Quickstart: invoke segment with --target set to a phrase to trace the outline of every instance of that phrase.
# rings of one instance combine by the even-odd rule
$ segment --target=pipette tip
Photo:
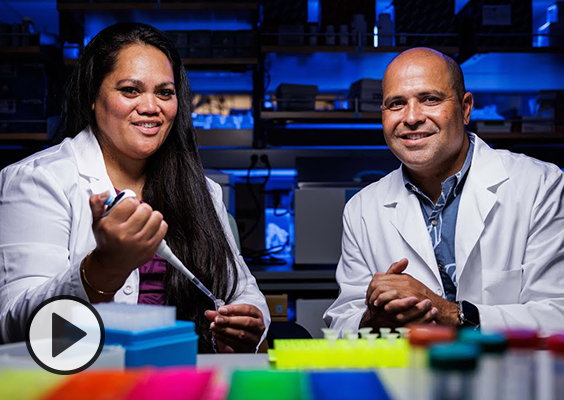
[[[225,305],[225,303],[224,301],[220,299],[215,299],[217,300],[214,300],[216,312],[217,310],[219,313],[219,308]]]

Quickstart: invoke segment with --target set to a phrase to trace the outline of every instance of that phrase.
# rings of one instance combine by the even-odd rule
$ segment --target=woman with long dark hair
[[[270,320],[266,303],[246,265],[237,252],[218,185],[205,177],[198,151],[191,116],[191,97],[187,77],[179,54],[164,33],[148,25],[136,23],[119,23],[104,29],[86,47],[71,76],[64,105],[61,128],[61,143],[6,168],[0,174],[0,336],[4,342],[22,340],[26,321],[35,307],[48,298],[65,294],[81,297],[93,303],[108,301],[176,305],[178,319],[195,321],[201,352],[212,352],[212,334],[220,352],[255,351],[264,336]],[[213,303],[181,274],[155,253],[163,237],[177,256],[216,297],[225,300],[226,305],[216,312]],[[106,199],[125,189],[131,189],[138,194],[138,199],[128,198],[102,219]]]

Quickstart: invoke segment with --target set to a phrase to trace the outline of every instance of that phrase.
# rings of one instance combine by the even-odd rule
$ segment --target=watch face
[[[479,313],[477,308],[472,304],[466,301],[461,301],[459,304],[459,318],[463,321],[462,326],[471,326],[477,328],[479,327],[480,323]]]

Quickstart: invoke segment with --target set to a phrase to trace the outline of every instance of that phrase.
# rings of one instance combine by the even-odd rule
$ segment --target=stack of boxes
[[[394,0],[395,16],[396,46],[425,46],[429,47],[446,46],[457,46],[458,40],[455,29],[455,0],[439,0],[431,2],[422,0]]]
[[[240,30],[236,31],[224,30],[213,31],[209,30],[193,30],[191,31],[165,31],[170,39],[178,50],[182,58],[250,58],[256,56],[256,37],[254,32],[250,30]]]
[[[459,27],[461,36],[471,38],[478,49],[485,48],[532,47],[532,4],[530,0],[470,0],[460,11],[457,15],[457,26]]]
[[[261,28],[262,32],[266,34],[263,39],[264,44],[273,44],[299,46],[305,44],[304,37],[305,27],[308,17],[308,4],[307,0],[296,0],[292,1],[282,0],[264,0],[261,5],[262,13],[262,19]]]
[[[382,81],[380,80],[365,78],[352,83],[349,89],[348,100],[348,109],[351,109],[357,112],[377,112],[381,111],[382,101],[383,101],[382,94]]]
[[[33,33],[32,23],[30,19],[26,19],[20,24],[12,24],[0,23],[0,47],[12,47],[39,46],[39,34]]]
[[[232,31],[218,30],[220,31],[214,31],[212,35],[212,54],[213,58],[231,58],[236,56],[235,41],[236,36],[236,32]]]
[[[314,85],[304,85],[283,83],[278,86],[276,90],[277,110],[280,111],[313,111],[315,108],[315,99],[318,93],[318,86]]]
[[[192,30],[194,31],[184,32],[188,35],[189,51],[189,58],[208,58],[212,57],[212,31],[206,30]]]
[[[45,120],[46,75],[44,64],[40,62],[30,61],[29,57],[24,60],[19,53],[22,48],[27,48],[31,46],[39,46],[39,35],[31,33],[26,24],[0,24],[0,47],[4,48],[6,52],[0,61],[0,133],[45,133]],[[9,52],[11,47],[14,52]]]
[[[338,40],[333,44],[346,45],[358,45],[357,36],[359,32],[364,39],[372,35],[376,17],[376,2],[372,0],[357,0],[353,1],[347,0],[319,0],[320,8],[320,13],[321,31],[329,35],[331,31],[337,32]],[[363,40],[363,46],[369,43],[373,40]],[[358,23],[359,14],[363,16],[362,22]]]
[[[336,45],[347,46],[360,45],[364,46],[371,42],[370,38],[375,24],[375,0],[319,0],[319,25],[315,23],[307,24],[308,18],[308,4],[307,0],[288,1],[284,0],[263,0],[262,5],[262,18],[261,29],[264,34],[263,43],[290,46],[317,45]]]
[[[440,0],[432,2],[421,0],[394,0],[396,42],[396,46],[426,46],[430,47],[453,46],[459,46],[459,36],[464,44],[469,46],[473,52],[480,48],[531,47],[533,42],[532,37],[532,4],[530,0],[470,0],[455,16],[455,0]]]

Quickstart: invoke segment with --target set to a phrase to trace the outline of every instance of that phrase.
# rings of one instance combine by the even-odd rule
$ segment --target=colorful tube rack
[[[245,371],[235,371],[233,375],[228,400],[261,400],[265,399],[274,400],[356,400],[360,398],[368,400],[391,400],[389,395],[374,371],[324,371],[306,372],[300,371],[249,370]]]
[[[403,338],[390,337],[382,339],[338,339],[334,340],[328,339],[280,339],[274,341],[274,349],[269,350],[269,360],[279,369],[318,369],[341,368],[367,368],[390,367],[408,367],[410,347],[408,341]]]
[[[152,400],[156,399],[183,400],[224,399],[227,393],[227,388],[223,385],[215,382],[213,370],[197,370],[192,367],[173,367],[175,368],[118,370],[105,370],[87,371],[68,376],[61,376],[40,370],[0,370],[0,399],[37,400],[100,400],[104,399],[121,400]]]

